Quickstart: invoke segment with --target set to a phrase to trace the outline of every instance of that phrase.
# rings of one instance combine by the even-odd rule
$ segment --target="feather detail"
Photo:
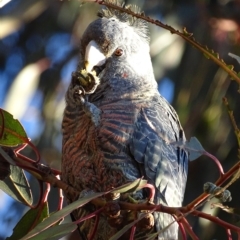
[[[124,22],[133,27],[135,32],[143,39],[148,42],[150,41],[149,35],[149,31],[148,27],[147,22],[141,19],[135,17],[131,15],[112,8],[107,7],[100,10],[99,10],[97,15],[101,18],[105,17],[106,18],[110,19],[111,18],[115,18],[122,22]],[[139,14],[144,14],[138,6],[129,4],[127,5],[126,6],[124,2],[117,0],[105,0],[105,2],[118,6],[122,8],[128,9],[134,13]]]

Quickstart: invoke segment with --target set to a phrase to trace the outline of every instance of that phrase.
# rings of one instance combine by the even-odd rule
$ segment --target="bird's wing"
[[[149,182],[155,186],[156,190],[155,203],[157,204],[161,203],[173,207],[177,207],[181,206],[185,189],[187,175],[188,155],[184,150],[177,146],[176,142],[185,141],[185,137],[177,115],[175,111],[168,103],[165,99],[160,96],[158,101],[149,103],[149,106],[141,108],[136,122],[132,140],[130,144],[130,150],[134,158],[140,165],[145,178],[147,178]],[[174,219],[169,215],[155,213],[155,219],[160,222],[160,226],[156,225],[158,230],[169,224]],[[174,235],[171,234],[174,230],[170,230],[170,238],[168,239],[175,239]]]

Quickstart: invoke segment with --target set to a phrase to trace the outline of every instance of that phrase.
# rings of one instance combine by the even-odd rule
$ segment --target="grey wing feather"
[[[188,155],[184,150],[171,143],[175,143],[179,141],[185,141],[185,137],[177,115],[175,111],[168,103],[165,99],[160,96],[157,102],[149,104],[149,107],[142,108],[136,121],[132,141],[130,145],[130,149],[136,161],[144,166],[143,171],[145,176],[156,188],[155,204],[160,204],[159,203],[173,207],[177,207],[181,206],[185,189],[187,175]],[[167,214],[155,213],[156,227],[159,230],[165,227],[173,221],[173,217]],[[177,239],[177,227],[175,222],[159,239]]]

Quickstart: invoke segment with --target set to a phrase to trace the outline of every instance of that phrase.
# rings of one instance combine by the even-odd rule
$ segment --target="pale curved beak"
[[[102,52],[100,48],[97,43],[93,40],[91,41],[90,41],[86,48],[85,57],[85,67],[87,71],[87,72],[91,72],[94,66],[102,66],[106,61],[106,57]]]

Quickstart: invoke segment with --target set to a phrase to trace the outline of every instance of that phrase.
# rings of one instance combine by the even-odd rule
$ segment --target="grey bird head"
[[[84,33],[81,42],[81,47],[80,52],[81,58],[79,66],[79,70],[85,67],[88,72],[94,69],[98,73],[101,82],[100,85],[108,85],[109,89],[114,90],[121,88],[121,91],[133,91],[131,92],[152,88],[156,89],[156,82],[154,78],[151,60],[149,53],[149,38],[147,24],[142,20],[134,18],[131,16],[112,9],[104,9],[98,13],[99,18],[90,24]]]

